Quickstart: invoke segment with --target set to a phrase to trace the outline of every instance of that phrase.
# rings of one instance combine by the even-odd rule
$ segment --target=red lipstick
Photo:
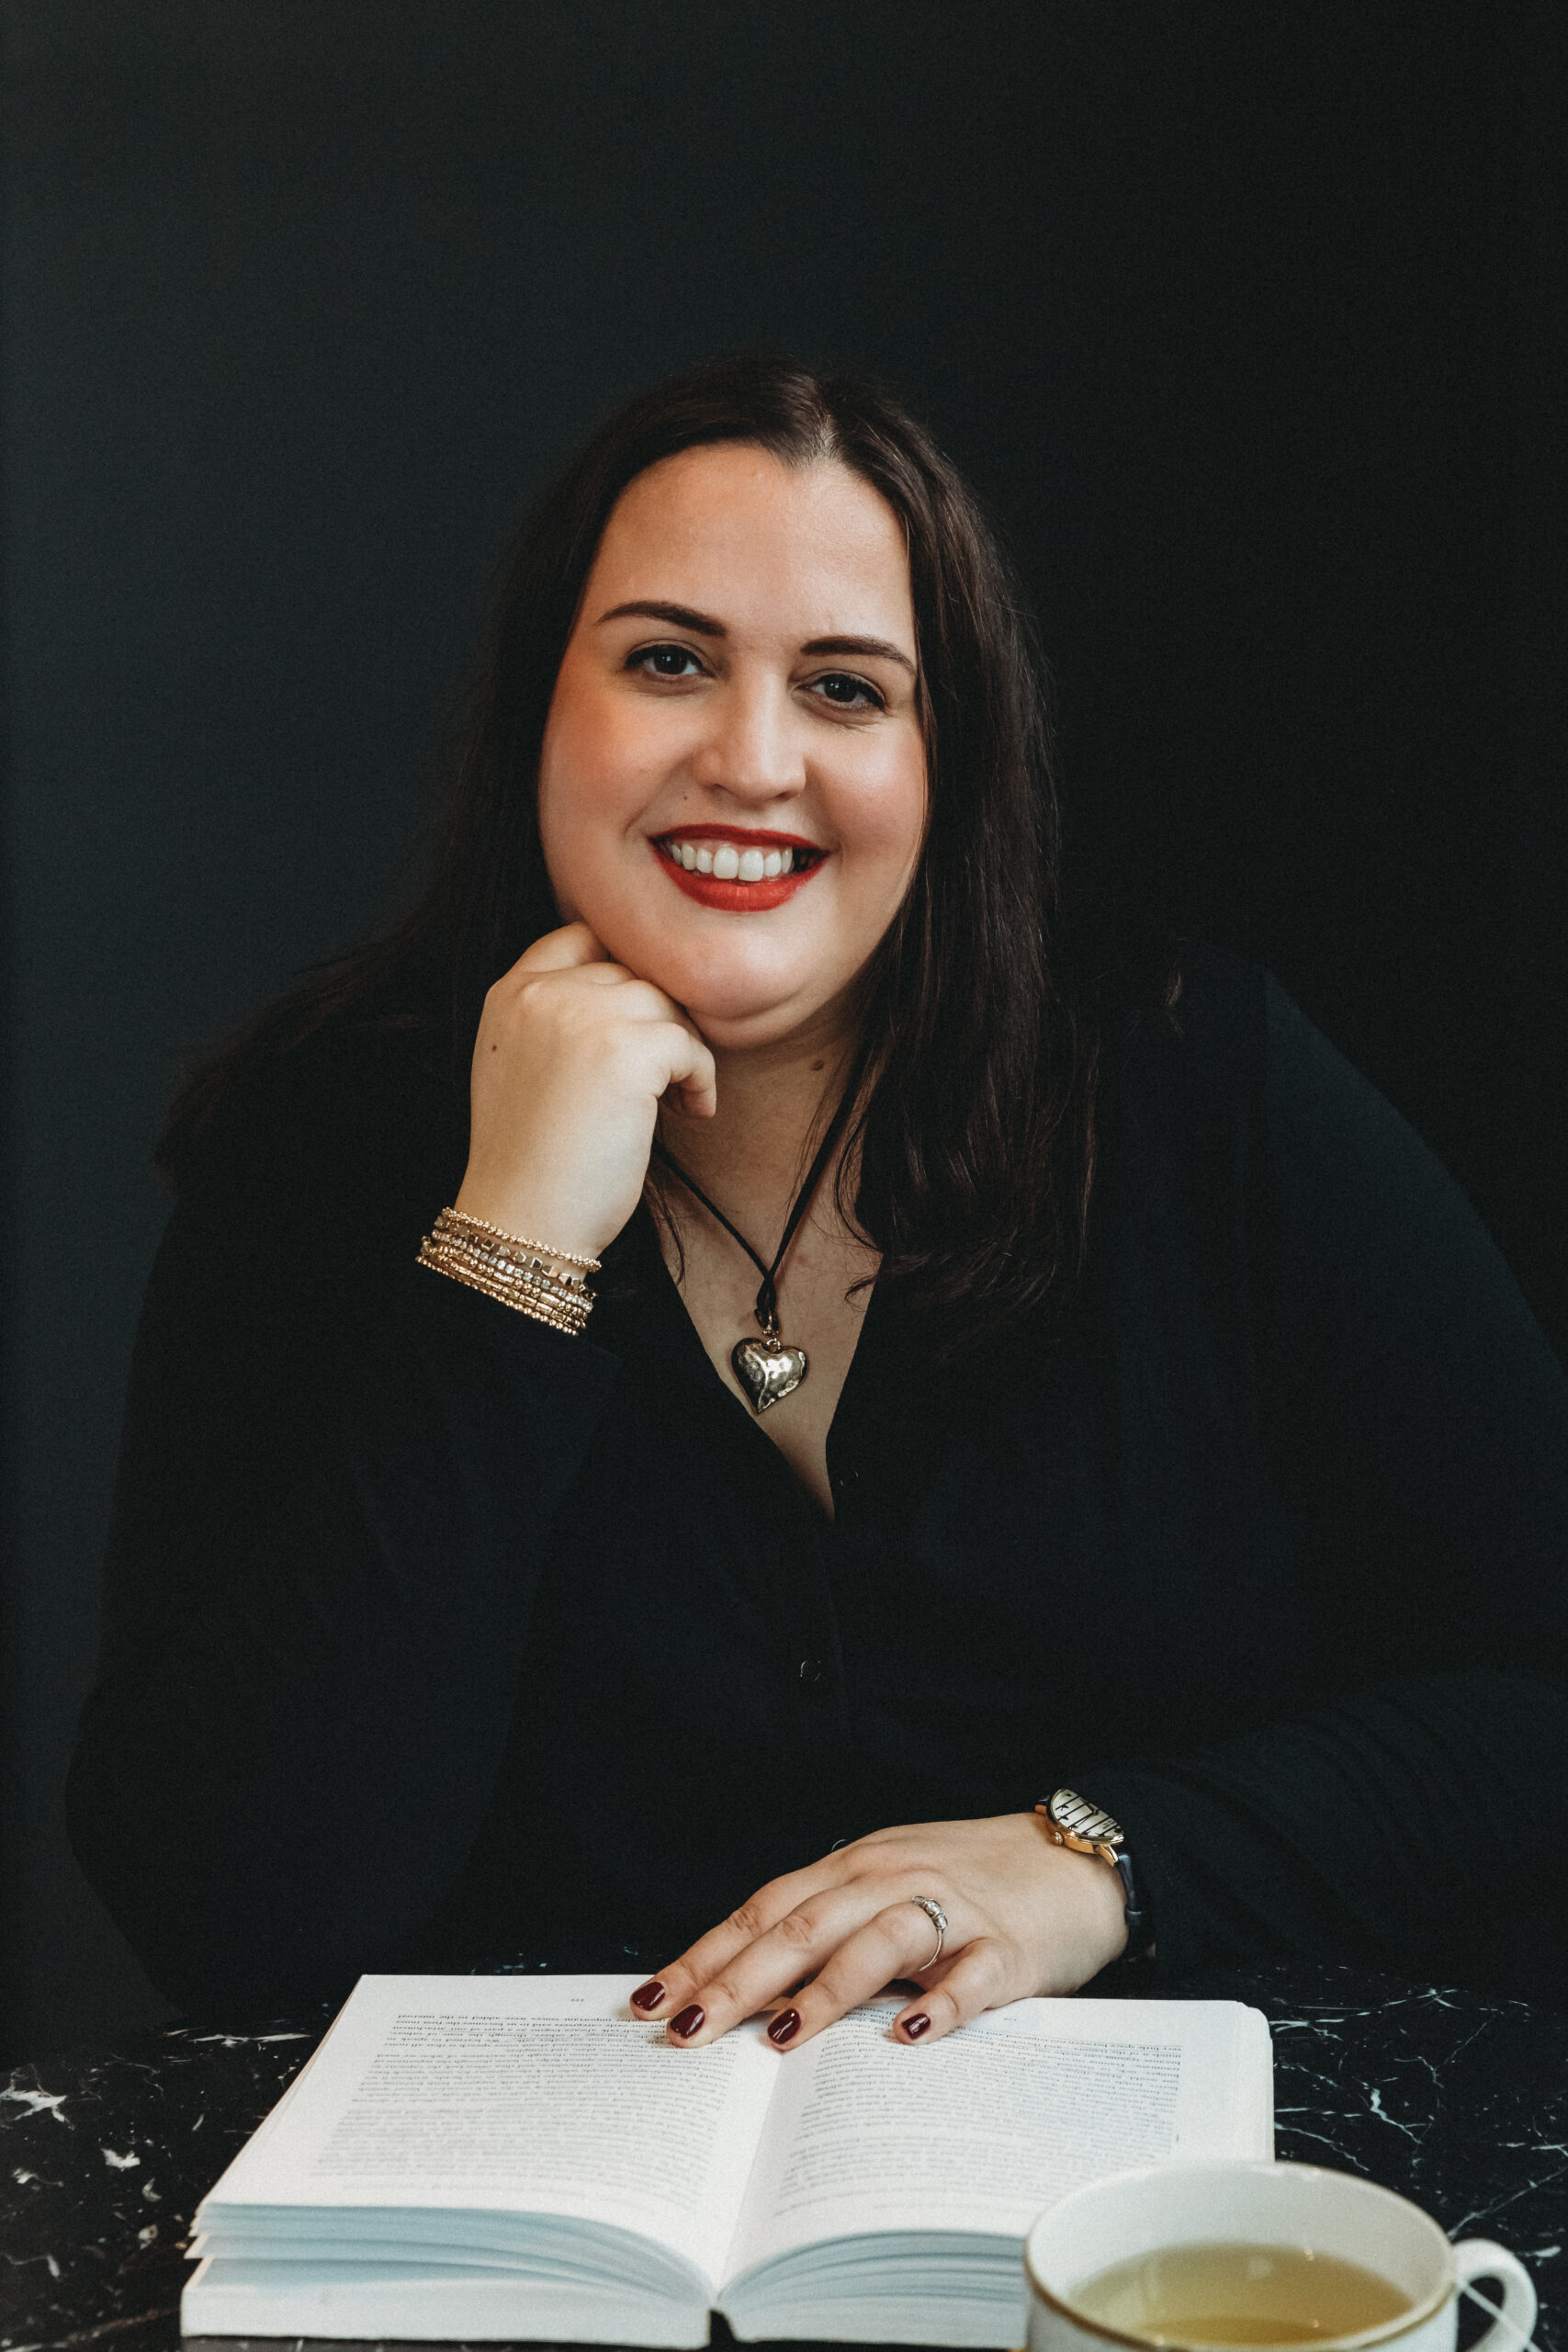
[[[688,870],[656,840],[649,842],[662,871],[693,900],[716,910],[739,914],[769,911],[787,902],[824,863],[824,853],[805,838],[777,831],[747,829],[743,831],[713,824],[682,825],[674,837],[683,841],[716,841],[739,849],[786,848],[812,854],[812,863],[776,878],[745,884]]]

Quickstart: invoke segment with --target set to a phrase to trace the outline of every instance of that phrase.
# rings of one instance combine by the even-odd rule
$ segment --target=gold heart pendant
[[[755,1412],[760,1415],[799,1386],[808,1373],[808,1361],[805,1351],[774,1339],[744,1339],[731,1351],[731,1365]]]

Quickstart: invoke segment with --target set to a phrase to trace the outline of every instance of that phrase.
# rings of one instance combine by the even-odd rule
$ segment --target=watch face
[[[1050,1800],[1049,1816],[1056,1826],[1074,1836],[1093,1843],[1120,1841],[1123,1833],[1116,1820],[1070,1790],[1058,1790]]]

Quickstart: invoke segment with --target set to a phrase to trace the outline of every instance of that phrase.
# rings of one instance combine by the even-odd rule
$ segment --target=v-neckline
[[[829,1531],[837,1524],[837,1513],[829,1514],[781,1450],[758,1424],[760,1418],[725,1377],[710,1355],[660,1249],[646,1203],[639,1203],[633,1218],[646,1221],[636,1238],[643,1262],[650,1268],[656,1258],[661,1282],[646,1285],[637,1300],[626,1303],[630,1313],[643,1320],[646,1336],[679,1372],[697,1384],[713,1384],[762,1446],[807,1507],[815,1524]],[[874,1280],[824,1439],[824,1457],[832,1487],[834,1442],[852,1421],[862,1401],[868,1333],[875,1344],[882,1329],[879,1285]]]

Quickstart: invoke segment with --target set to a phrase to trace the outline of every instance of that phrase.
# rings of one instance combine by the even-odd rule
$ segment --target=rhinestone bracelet
[[[536,1278],[552,1291],[577,1300],[592,1299],[592,1295],[583,1276],[558,1271],[548,1259],[522,1251],[506,1250],[494,1242],[442,1227],[439,1222],[429,1238],[434,1246],[458,1250],[468,1261],[486,1266],[502,1281]]]
[[[593,1295],[586,1285],[559,1280],[541,1262],[498,1260],[462,1238],[434,1234],[428,1237],[423,1255],[443,1261],[451,1260],[483,1276],[499,1289],[536,1293],[567,1314],[581,1317],[591,1310]]]
[[[490,1228],[484,1236],[467,1231],[451,1211],[443,1211],[433,1232],[422,1240],[419,1261],[571,1336],[581,1336],[592,1307],[593,1295],[583,1277],[557,1273],[543,1257],[525,1253],[533,1249]],[[547,1259],[562,1254],[547,1250]]]
[[[581,1336],[587,1320],[586,1309],[571,1314],[543,1293],[526,1284],[509,1284],[500,1282],[483,1268],[463,1260],[457,1252],[421,1250],[420,1262],[570,1337]]]
[[[599,1272],[602,1263],[599,1259],[582,1256],[508,1233],[486,1221],[452,1207],[442,1210],[437,1220],[437,1229],[454,1232],[467,1231],[476,1236],[486,1236],[511,1250],[543,1255],[561,1265],[578,1268],[585,1274]]]

